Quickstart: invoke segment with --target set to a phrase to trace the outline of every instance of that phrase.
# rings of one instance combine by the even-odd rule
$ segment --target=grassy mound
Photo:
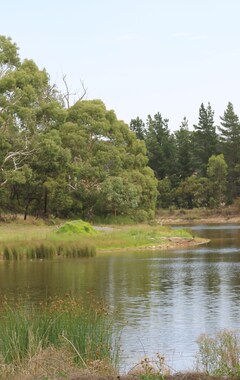
[[[63,225],[58,228],[57,233],[60,234],[71,234],[90,235],[95,235],[97,232],[90,224],[81,220],[75,220],[77,221],[73,221],[67,222]]]

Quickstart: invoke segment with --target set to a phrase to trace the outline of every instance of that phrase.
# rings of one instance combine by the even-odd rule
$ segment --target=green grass
[[[112,323],[111,319],[107,314],[105,308],[101,303],[94,307],[90,306],[86,308],[81,300],[69,298],[63,299],[55,299],[43,304],[33,306],[15,305],[13,309],[8,303],[4,303],[1,307],[0,312],[0,355],[2,363],[18,365],[24,361],[45,350],[49,347],[61,348],[65,348],[71,351],[75,362],[82,366],[86,366],[88,362],[95,360],[101,360],[108,359],[114,361],[116,352],[112,352]]]
[[[169,227],[146,225],[138,224],[140,225],[128,226],[114,227],[112,231],[107,232],[103,232],[91,238],[92,243],[96,246],[97,250],[110,249],[117,249],[140,248],[158,246],[165,246],[169,243],[168,238],[176,237],[191,238],[192,236],[190,232],[186,230],[181,229],[173,230]]]
[[[192,236],[188,230],[179,229],[173,230],[171,228],[158,225],[146,225],[142,224],[125,226],[113,225],[111,230],[98,232],[94,230],[92,226],[87,223],[77,221],[73,222],[67,222],[61,227],[41,225],[42,226],[25,224],[0,224],[0,252],[5,259],[20,259],[27,258],[31,259],[38,258],[48,258],[61,256],[66,257],[89,257],[95,255],[95,250],[128,249],[165,246],[169,245],[169,239],[174,237],[191,238]]]
[[[61,226],[56,230],[56,233],[62,235],[76,235],[85,236],[96,235],[97,233],[97,231],[93,228],[91,224],[83,221],[81,220],[74,220],[76,221],[71,221],[67,222]]]
[[[37,259],[52,259],[56,257],[81,258],[79,257],[92,257],[96,255],[96,250],[94,246],[89,244],[75,241],[53,241],[45,240],[43,241],[33,241],[13,242],[5,243],[0,249],[2,253],[2,258],[5,260],[21,260],[26,259],[30,260]]]

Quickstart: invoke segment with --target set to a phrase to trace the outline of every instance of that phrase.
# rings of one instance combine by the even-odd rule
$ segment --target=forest
[[[8,37],[0,35],[0,213],[21,213],[26,220],[28,215],[39,217],[81,218],[91,220],[96,216],[100,217],[126,215],[138,221],[154,218],[156,208],[169,208],[220,207],[226,204],[231,204],[240,194],[240,123],[232,103],[228,103],[218,126],[214,123],[214,111],[209,103],[200,105],[197,125],[189,126],[186,116],[177,130],[173,132],[169,130],[168,121],[159,112],[143,121],[138,117],[132,119],[128,125],[117,118],[113,110],[107,110],[102,100],[86,100],[82,95],[72,104],[65,77],[63,79],[66,89],[65,93],[58,90],[56,85],[52,84],[46,69],[40,70],[34,61],[29,59],[20,60],[17,45]]]

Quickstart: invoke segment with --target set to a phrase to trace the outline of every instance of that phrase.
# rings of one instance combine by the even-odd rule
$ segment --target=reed
[[[81,366],[86,367],[90,361],[107,359],[114,362],[116,354],[112,348],[112,322],[103,305],[99,304],[95,307],[89,306],[86,308],[81,300],[69,298],[63,299],[55,299],[43,304],[34,306],[22,305],[12,308],[8,303],[2,304],[0,312],[0,356],[5,365],[13,364],[17,366],[21,364],[24,360],[28,360],[39,353],[51,347],[58,349],[66,349],[71,352],[75,363]]]
[[[45,240],[41,241],[21,241],[5,243],[0,249],[4,260],[21,260],[26,259],[30,260],[39,259],[52,259],[56,257],[66,257],[71,258],[92,257],[96,255],[95,247],[86,242],[82,243],[81,241],[52,241]]]

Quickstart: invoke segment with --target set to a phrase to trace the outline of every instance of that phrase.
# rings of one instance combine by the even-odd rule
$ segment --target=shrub
[[[219,332],[212,336],[204,335],[206,334],[200,336],[197,342],[199,347],[199,350],[197,354],[197,369],[205,372],[210,375],[225,376],[240,376],[240,342],[239,337],[235,331],[224,330]]]

